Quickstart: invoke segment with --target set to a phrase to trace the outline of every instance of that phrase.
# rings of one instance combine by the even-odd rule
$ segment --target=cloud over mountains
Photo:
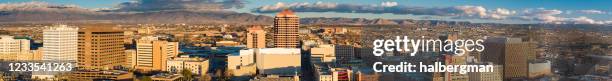
[[[592,9],[578,10],[568,10],[564,11],[555,9],[546,9],[542,8],[517,10],[502,8],[487,8],[483,6],[473,5],[466,5],[442,7],[423,7],[403,5],[397,2],[385,1],[385,2],[369,4],[358,4],[336,3],[325,2],[305,3],[307,2],[287,3],[279,2],[275,4],[265,5],[251,9],[251,13],[275,13],[285,9],[291,9],[297,12],[325,12],[348,13],[360,13],[383,14],[389,13],[399,15],[438,16],[439,18],[460,19],[499,20],[508,20],[531,21],[541,23],[564,24],[612,24],[612,20],[602,20],[592,19],[590,15],[608,15],[611,13],[605,11]],[[85,20],[98,19],[111,20],[125,18],[135,14],[130,12],[140,13],[139,15],[149,15],[154,14],[162,16],[171,16],[168,18],[218,18],[222,19],[226,16],[245,16],[240,18],[251,19],[250,21],[259,19],[264,20],[267,18],[261,17],[246,17],[248,13],[237,13],[228,9],[235,9],[244,8],[248,2],[243,0],[135,0],[130,2],[125,2],[118,4],[113,8],[101,9],[90,9],[81,7],[74,5],[61,5],[42,2],[0,3],[0,21],[6,21],[27,20],[29,21],[44,20],[79,19]],[[576,14],[579,16],[574,16],[568,17],[567,14]],[[205,17],[186,17],[188,16],[207,16]],[[179,13],[167,13],[165,12],[181,12]]]
[[[395,2],[383,2],[379,5],[375,4],[366,5],[362,4],[331,3],[326,2],[306,3],[308,2],[299,3],[287,3],[280,2],[270,5],[264,5],[257,8],[251,10],[252,12],[259,13],[273,13],[278,12],[284,9],[291,9],[297,12],[326,12],[349,13],[371,13],[376,14],[389,13],[399,15],[408,15],[406,14],[414,15],[437,16],[448,17],[454,19],[471,19],[494,20],[508,20],[506,19],[533,21],[545,23],[560,24],[612,24],[612,21],[596,20],[583,16],[578,17],[574,18],[564,17],[560,15],[564,12],[557,10],[550,10],[541,8],[535,9],[513,10],[502,8],[488,9],[482,6],[466,5],[459,6],[441,7],[420,7],[400,5]],[[604,14],[604,11],[592,10],[579,10],[578,13],[599,14]]]
[[[246,2],[242,0],[220,0],[222,1],[214,0],[136,0],[138,1],[120,3],[117,7],[117,9],[115,10],[111,10],[109,11],[129,12],[138,11],[138,12],[145,11],[143,12],[150,11],[155,11],[176,10],[217,10],[233,8],[243,8]]]

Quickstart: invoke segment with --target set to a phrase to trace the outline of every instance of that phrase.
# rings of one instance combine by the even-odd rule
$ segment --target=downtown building
[[[172,57],[174,57],[178,55],[178,42],[171,42],[160,40],[159,41],[157,37],[153,37],[149,36],[148,37],[144,37],[138,40],[136,46],[136,68],[137,70],[146,71],[163,71],[167,70],[166,68],[168,59]]]
[[[257,71],[255,60],[255,50],[258,50],[256,49],[242,49],[244,50],[240,50],[239,53],[233,53],[228,55],[227,60],[227,68],[225,69],[229,69],[233,74],[233,76],[250,76],[256,74],[256,69]]]
[[[18,38],[16,38],[12,36],[5,35],[1,35],[0,38],[0,60],[40,60],[42,54],[34,52],[30,50],[30,40],[26,39]]]
[[[297,48],[261,48],[255,50],[255,63],[259,74],[263,74],[282,75],[294,75],[299,72],[301,71],[301,50]]]
[[[43,55],[42,60],[53,61],[61,61],[76,62],[78,58],[77,59],[78,53],[78,28],[74,27],[70,27],[66,25],[56,25],[58,26],[50,27],[48,28],[43,30]]]
[[[13,36],[3,35],[1,36],[0,37],[0,54],[26,54],[30,53],[30,41],[26,39],[15,39]]]
[[[298,32],[299,30],[299,17],[294,14],[291,10],[286,9],[276,15],[274,19],[274,25],[273,23],[274,29],[274,37],[273,39],[274,43],[274,47],[279,48],[298,48],[299,46],[300,41]]]
[[[247,32],[248,30],[246,38],[247,44],[247,48],[265,48],[266,46],[266,32],[259,26],[255,26],[250,28],[249,29],[248,27]]]
[[[205,58],[194,57],[190,57],[187,55],[182,55],[179,57],[174,57],[168,60],[167,63],[166,71],[168,71],[172,73],[179,73],[185,69],[189,70],[192,73],[200,75],[205,74],[208,72],[209,66],[209,60]]]
[[[310,49],[310,53],[311,53],[310,59],[312,63],[332,63],[336,62],[335,45],[331,44],[322,44]]]
[[[527,79],[529,73],[528,71],[529,67],[528,60],[534,59],[535,51],[535,47],[533,43],[524,41],[520,38],[489,38],[485,40],[484,45],[486,49],[481,57],[484,62],[491,62],[495,64],[499,64],[504,66],[503,69],[503,80],[514,80]]]
[[[121,66],[125,61],[124,42],[124,34],[122,30],[104,28],[100,27],[88,27],[79,29],[78,36],[78,63],[77,61],[78,66],[87,69],[109,69],[114,67]]]

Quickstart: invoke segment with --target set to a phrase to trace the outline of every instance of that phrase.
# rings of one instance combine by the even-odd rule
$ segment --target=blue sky
[[[474,13],[455,12],[451,12],[448,14],[416,14],[409,13],[405,14],[377,13],[363,13],[341,12],[334,11],[333,9],[329,11],[317,11],[315,12],[307,10],[302,11],[298,10],[298,15],[302,17],[338,17],[361,18],[375,18],[398,19],[413,19],[426,20],[430,19],[435,20],[454,20],[461,21],[484,22],[519,23],[530,23],[547,22],[551,23],[564,22],[579,22],[612,23],[612,0],[246,0],[246,3],[243,8],[235,8],[225,9],[228,10],[246,13],[269,15],[273,15],[273,13],[261,13],[252,11],[266,5],[272,6],[280,2],[285,4],[298,3],[306,3],[313,4],[318,2],[338,4],[361,5],[382,5],[383,2],[392,2],[398,4],[393,6],[408,7],[441,8],[457,8],[462,6],[476,9],[481,7],[486,9],[485,15],[474,16]],[[66,5],[77,5],[81,7],[93,9],[94,8],[116,8],[120,3],[129,2],[137,2],[137,0],[0,0],[0,3],[7,4],[25,2],[36,1],[45,2],[53,4]],[[496,12],[492,12],[499,8],[515,12],[511,15],[506,16],[502,19],[498,19],[489,17]],[[593,14],[575,13],[579,11],[587,11],[598,11],[604,13]],[[563,13],[552,14],[542,13],[538,14],[532,12],[550,12],[553,11],[559,11]],[[288,8],[298,8],[296,7],[285,6]],[[530,13],[524,12],[526,11],[530,11]],[[384,8],[382,7],[374,7],[377,8]],[[530,14],[535,14],[537,15],[528,15]],[[461,8],[459,9],[466,10]]]

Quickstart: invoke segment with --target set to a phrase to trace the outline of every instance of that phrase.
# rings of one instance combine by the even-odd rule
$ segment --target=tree
[[[187,69],[183,69],[181,72],[181,73],[185,78],[186,79],[190,81],[192,80],[193,73],[191,73],[191,71]]]

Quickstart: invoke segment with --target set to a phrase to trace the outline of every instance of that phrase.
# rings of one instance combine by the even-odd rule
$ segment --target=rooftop
[[[280,17],[293,16],[297,16],[293,14],[295,13],[294,12],[288,9],[284,9],[284,10],[280,12],[276,15],[276,17]]]
[[[300,52],[302,51],[298,48],[262,48],[258,50],[258,53],[263,54],[301,54]]]

